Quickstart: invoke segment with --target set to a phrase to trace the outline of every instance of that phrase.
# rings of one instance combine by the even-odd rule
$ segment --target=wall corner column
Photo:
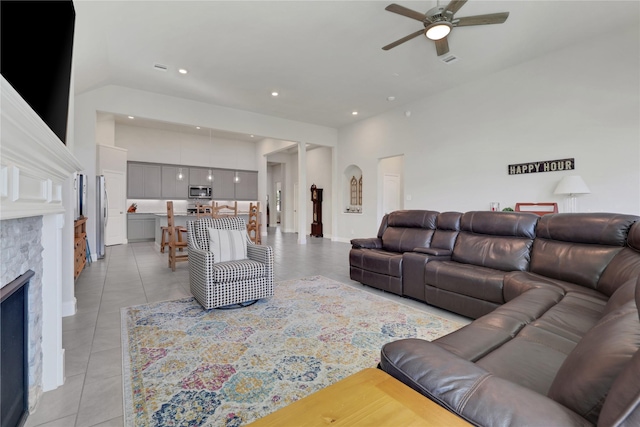
[[[298,204],[297,208],[298,212],[298,222],[297,226],[298,238],[298,244],[307,244],[307,207],[308,203],[307,184],[307,158],[306,143],[302,142],[298,142]]]

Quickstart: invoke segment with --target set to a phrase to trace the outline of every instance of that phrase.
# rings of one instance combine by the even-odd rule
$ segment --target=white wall
[[[556,184],[566,174],[580,174],[593,192],[579,198],[581,211],[603,211],[640,214],[640,44],[637,28],[603,36],[520,65],[480,80],[340,129],[338,171],[352,164],[360,165],[367,180],[363,192],[364,215],[357,219],[339,214],[338,237],[344,239],[352,238],[351,229],[358,236],[374,236],[378,226],[378,185],[368,177],[376,177],[378,159],[404,153],[405,181],[406,209],[458,210],[488,210],[490,201],[499,201],[502,207],[514,206],[516,202],[542,202],[557,201],[562,206],[563,197],[552,195]],[[560,159],[575,158],[577,168],[573,171],[507,176],[507,165],[532,161]],[[450,66],[472,66],[461,61]],[[403,113],[408,110],[413,113],[408,117]]]
[[[165,130],[126,125],[117,123],[115,127],[115,146],[128,149],[128,160],[193,166],[214,167],[245,170],[257,170],[256,159],[256,143],[242,141],[211,138],[207,136]]]

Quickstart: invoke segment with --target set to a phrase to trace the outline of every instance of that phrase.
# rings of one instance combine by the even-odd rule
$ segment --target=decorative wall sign
[[[508,175],[526,174],[542,172],[548,172],[570,170],[575,170],[575,158],[567,158],[569,159],[564,159],[532,162],[519,164],[508,165]]]

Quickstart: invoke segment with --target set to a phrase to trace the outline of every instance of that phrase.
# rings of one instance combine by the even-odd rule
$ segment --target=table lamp
[[[567,195],[565,202],[565,208],[566,212],[577,212],[577,195],[584,194],[590,194],[590,191],[583,179],[577,175],[570,176],[564,176],[555,189],[554,194],[560,194]]]

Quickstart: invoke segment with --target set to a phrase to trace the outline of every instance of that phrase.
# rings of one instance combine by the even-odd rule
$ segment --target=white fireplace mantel
[[[5,78],[0,76],[1,131],[0,136],[0,220],[60,213],[64,212],[62,201],[62,185],[74,172],[82,170],[82,166],[69,150],[54,133],[23,99]]]

